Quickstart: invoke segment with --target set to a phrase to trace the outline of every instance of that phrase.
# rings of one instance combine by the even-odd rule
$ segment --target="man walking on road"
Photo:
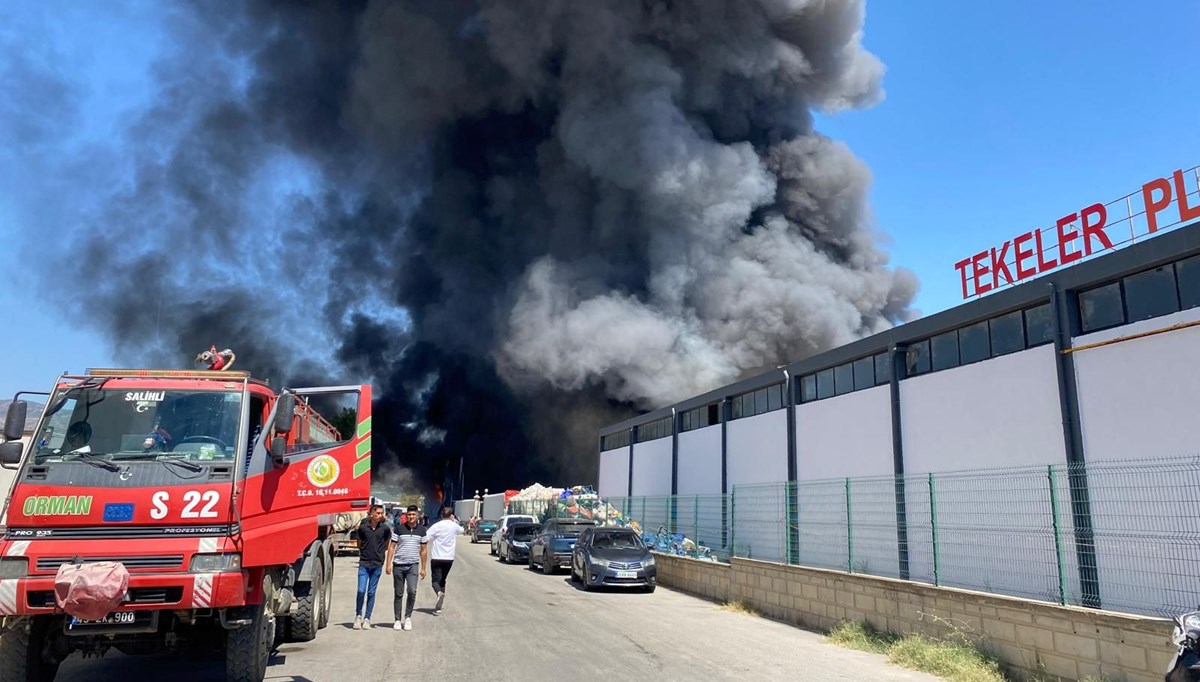
[[[432,586],[437,596],[434,608],[434,615],[440,615],[445,597],[446,581],[454,560],[457,536],[463,534],[464,530],[450,507],[443,507],[440,514],[441,519],[429,528],[427,534],[431,548],[429,552],[432,575]]]
[[[368,517],[362,521],[356,532],[360,555],[354,629],[369,629],[378,584],[388,552],[391,536],[391,529],[384,521],[384,510],[382,505],[373,505],[370,509]]]
[[[386,572],[393,575],[395,595],[394,602],[395,622],[393,628],[397,630],[412,630],[411,616],[414,609],[419,577],[424,578],[426,574],[428,552],[427,539],[427,529],[419,524],[418,505],[409,505],[405,514],[401,517],[402,523],[396,526],[391,536],[391,541],[388,551]],[[403,600],[407,594],[407,605],[402,612]]]

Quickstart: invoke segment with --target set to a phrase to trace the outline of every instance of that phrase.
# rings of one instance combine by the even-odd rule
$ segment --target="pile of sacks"
[[[699,544],[679,533],[670,533],[664,526],[660,526],[657,532],[646,532],[642,534],[643,541],[654,551],[662,553],[713,561],[718,560],[713,555],[711,549]]]
[[[669,533],[665,527],[660,527],[656,533],[643,528],[641,523],[625,515],[622,511],[599,496],[591,486],[579,485],[563,488],[552,488],[536,483],[510,497],[508,513],[532,513],[541,523],[550,518],[573,518],[594,520],[598,526],[630,528],[639,533],[648,546],[659,552],[715,561],[712,550],[680,534]]]

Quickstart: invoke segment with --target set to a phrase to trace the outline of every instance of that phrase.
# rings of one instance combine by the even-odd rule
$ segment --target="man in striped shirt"
[[[418,580],[425,577],[428,560],[427,529],[419,523],[418,505],[409,505],[406,512],[401,518],[401,524],[394,526],[385,569],[388,573],[393,575],[395,596],[394,598],[395,630],[412,630],[411,616],[414,609]],[[407,593],[407,606],[402,610],[404,594]]]

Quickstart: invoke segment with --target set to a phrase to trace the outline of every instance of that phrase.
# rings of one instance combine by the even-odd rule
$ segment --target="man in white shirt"
[[[443,507],[440,512],[440,520],[427,529],[427,537],[432,577],[432,586],[437,596],[433,614],[440,615],[444,603],[446,580],[454,561],[457,536],[463,534],[464,530],[450,507]]]

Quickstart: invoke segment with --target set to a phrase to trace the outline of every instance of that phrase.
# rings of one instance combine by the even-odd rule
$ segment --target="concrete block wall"
[[[658,578],[662,585],[720,602],[742,602],[769,617],[811,629],[826,631],[845,621],[866,622],[881,630],[902,635],[920,633],[939,638],[968,638],[997,655],[1005,663],[1027,672],[1045,672],[1071,681],[1094,675],[1115,682],[1161,682],[1172,653],[1170,642],[1171,623],[1167,620],[1043,603],[1016,598],[875,577],[737,558],[726,564],[658,554]]]

